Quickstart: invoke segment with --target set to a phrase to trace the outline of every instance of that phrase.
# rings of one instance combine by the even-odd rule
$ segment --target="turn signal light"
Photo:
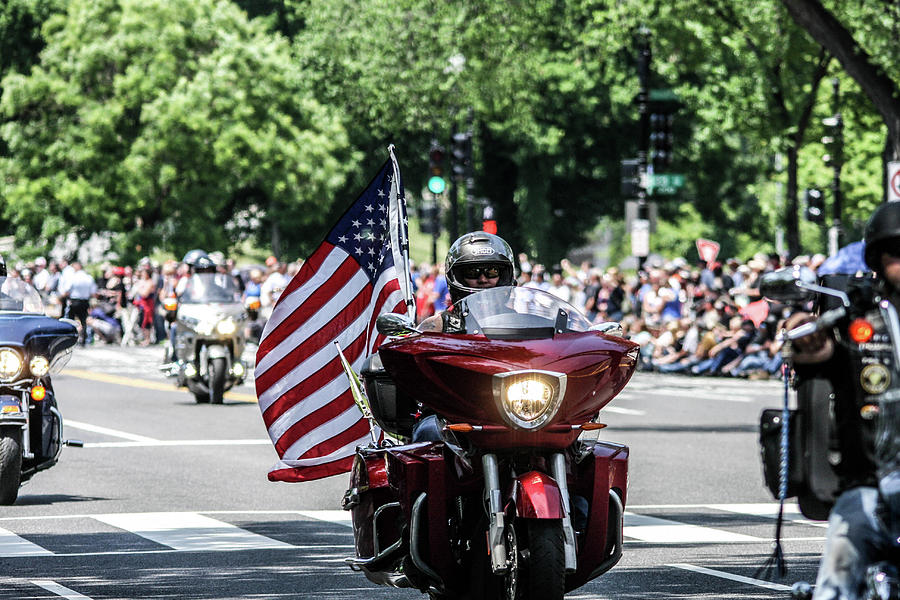
[[[470,432],[476,429],[475,427],[469,424],[465,423],[459,424],[450,424],[446,426],[447,429],[456,432]]]
[[[862,318],[857,318],[849,325],[849,334],[852,340],[857,343],[864,343],[869,341],[873,336],[874,332],[874,328],[869,322]]]
[[[590,422],[580,425],[580,429],[586,431],[594,430],[598,430],[607,427],[607,424],[603,423]]]
[[[41,385],[38,385],[31,388],[31,397],[34,401],[39,402],[43,400],[46,395],[46,391],[45,387]]]

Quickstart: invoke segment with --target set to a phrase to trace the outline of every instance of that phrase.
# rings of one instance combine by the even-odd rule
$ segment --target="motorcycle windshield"
[[[489,338],[500,339],[530,339],[551,337],[556,333],[587,331],[592,324],[574,306],[547,292],[536,288],[524,287],[496,287],[471,294],[461,301],[460,312],[464,319],[466,333],[482,334]]]
[[[900,471],[900,390],[893,389],[886,392],[881,398],[877,423],[877,429],[875,446],[878,471],[881,476]]]
[[[231,275],[219,273],[198,273],[191,276],[180,299],[182,303],[194,304],[231,303],[239,302],[240,294]]]
[[[44,314],[44,309],[40,294],[31,285],[19,278],[0,277],[0,312],[21,312],[35,314]]]

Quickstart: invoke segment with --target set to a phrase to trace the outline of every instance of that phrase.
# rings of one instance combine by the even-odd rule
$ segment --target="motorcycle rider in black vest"
[[[895,576],[900,549],[900,436],[896,416],[888,419],[885,410],[900,405],[900,365],[895,364],[888,326],[877,306],[883,299],[900,308],[900,202],[890,202],[877,207],[865,228],[865,262],[877,277],[873,280],[852,280],[847,291],[851,305],[844,320],[833,327],[793,341],[795,367],[800,376],[820,376],[829,379],[834,389],[834,417],[838,440],[839,460],[834,467],[840,482],[840,491],[830,515],[826,542],[817,577],[814,600],[854,600],[863,598],[866,588],[867,569],[879,561]],[[848,334],[848,326],[859,317],[872,325],[871,337],[858,343]],[[805,313],[797,313],[788,319],[785,327],[789,330],[814,318]]]

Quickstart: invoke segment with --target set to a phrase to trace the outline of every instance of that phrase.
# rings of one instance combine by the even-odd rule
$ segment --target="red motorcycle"
[[[627,446],[597,440],[598,413],[627,384],[637,365],[638,345],[623,339],[616,323],[594,326],[572,306],[541,290],[517,287],[498,287],[467,296],[459,306],[464,333],[419,333],[402,315],[384,315],[377,321],[380,333],[400,337],[382,345],[361,369],[372,420],[392,437],[358,449],[343,507],[351,511],[357,556],[347,562],[377,584],[418,589],[434,598],[557,599],[609,570],[621,559],[628,456]],[[422,437],[439,441],[408,442]]]

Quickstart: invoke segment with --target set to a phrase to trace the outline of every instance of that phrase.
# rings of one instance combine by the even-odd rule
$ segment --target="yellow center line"
[[[135,378],[102,373],[98,373],[76,369],[65,369],[63,375],[94,381],[167,392],[179,392],[184,390],[177,388],[170,384]],[[249,403],[258,403],[256,395],[238,392],[230,391],[225,393],[224,398],[230,400]]]

